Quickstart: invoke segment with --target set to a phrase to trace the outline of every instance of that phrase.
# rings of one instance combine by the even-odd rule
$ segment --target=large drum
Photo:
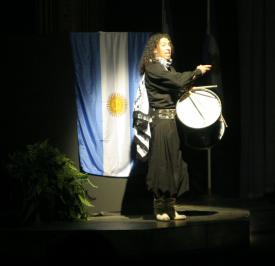
[[[212,91],[205,88],[210,86],[204,87],[194,87],[189,91],[182,95],[182,96],[178,101],[176,106],[176,110],[177,118],[179,122],[182,133],[182,137],[184,144],[192,148],[199,149],[206,149],[211,147],[215,145],[222,137],[224,133],[225,129],[225,122],[222,116],[222,105],[220,100],[218,96]]]

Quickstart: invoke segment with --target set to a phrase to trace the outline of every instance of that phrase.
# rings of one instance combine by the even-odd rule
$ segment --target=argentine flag
[[[84,172],[96,175],[120,177],[128,177],[133,166],[132,145],[134,132],[132,124],[133,120],[132,116],[135,94],[140,80],[139,69],[139,61],[150,33],[144,32],[92,32],[90,33],[71,33],[70,37],[74,64],[75,78],[75,85],[77,109],[77,123],[80,163],[81,168]]]

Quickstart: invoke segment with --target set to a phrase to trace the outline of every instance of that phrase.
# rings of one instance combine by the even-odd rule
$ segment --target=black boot
[[[165,201],[166,208],[166,212],[169,216],[172,221],[175,217],[175,206],[174,208],[176,201],[176,199],[174,198],[166,198]]]
[[[155,199],[154,200],[154,213],[157,220],[162,221],[170,221],[170,218],[167,212],[167,208],[166,201],[164,198],[157,198]]]
[[[155,198],[154,201],[154,213],[155,215],[160,214],[162,214],[166,212],[166,207],[164,198]]]
[[[176,210],[175,209],[176,199],[174,198],[167,198],[166,201],[166,209],[167,213],[169,216],[171,220],[185,220],[187,217],[186,216],[182,214],[178,214]]]

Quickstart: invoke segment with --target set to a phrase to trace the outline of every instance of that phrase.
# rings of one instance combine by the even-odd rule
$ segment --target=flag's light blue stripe
[[[101,101],[101,95],[100,82],[101,78],[100,65],[99,40],[99,33],[71,33],[71,42],[73,53],[73,57],[75,69],[75,79],[77,111],[78,123],[77,122],[80,160],[81,167],[85,172],[97,175],[102,175],[103,165],[103,161],[102,156],[103,152],[102,141],[102,124]]]

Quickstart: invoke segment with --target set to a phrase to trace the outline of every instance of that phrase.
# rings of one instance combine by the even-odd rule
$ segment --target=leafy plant
[[[96,187],[90,180],[88,174],[80,172],[69,158],[63,154],[56,148],[53,147],[46,141],[36,143],[32,145],[27,145],[24,151],[17,151],[10,155],[7,167],[9,175],[13,182],[14,191],[13,196],[20,204],[18,211],[18,217],[21,223],[26,224],[39,221],[61,221],[86,220],[88,216],[87,212],[87,208],[92,206],[90,197],[87,190],[87,186]]]

